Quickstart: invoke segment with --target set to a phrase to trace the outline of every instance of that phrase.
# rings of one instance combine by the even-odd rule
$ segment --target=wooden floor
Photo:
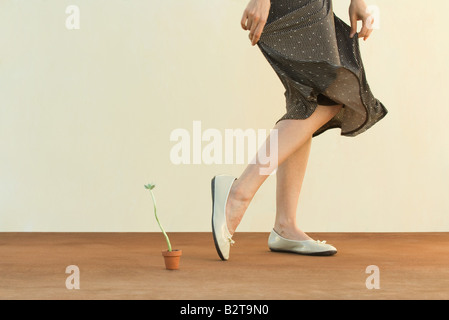
[[[339,253],[331,257],[316,257],[270,252],[267,246],[268,233],[237,233],[234,237],[236,244],[232,247],[230,260],[225,262],[218,260],[211,233],[169,233],[174,248],[183,249],[180,271],[165,271],[161,250],[165,249],[165,241],[161,233],[0,233],[0,299],[194,299],[280,299],[284,300],[301,299],[449,299],[449,233],[309,233],[316,239],[325,240],[338,248]],[[66,268],[70,265],[77,265],[80,271],[80,290],[70,290],[66,289]],[[365,282],[368,276],[365,269],[370,265],[378,266],[380,273],[380,289],[367,290]]]

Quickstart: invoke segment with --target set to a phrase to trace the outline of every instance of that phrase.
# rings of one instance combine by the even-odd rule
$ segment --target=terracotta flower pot
[[[174,249],[171,251],[162,251],[162,256],[163,254],[164,258],[166,269],[171,270],[175,270],[179,269],[179,264],[182,253],[182,250]]]

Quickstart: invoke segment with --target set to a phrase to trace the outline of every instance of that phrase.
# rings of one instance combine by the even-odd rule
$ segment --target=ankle
[[[239,182],[238,180],[235,180],[231,187],[231,189],[229,195],[232,199],[242,202],[249,203],[253,197],[247,190],[247,189],[242,187]]]
[[[296,228],[297,229],[295,221],[283,220],[281,221],[276,221],[274,226],[274,230],[280,235],[282,236],[283,235],[290,234],[296,232]]]
[[[309,240],[313,239],[296,226],[296,223],[290,221],[286,222],[282,221],[284,222],[276,222],[274,228],[275,232],[279,234],[282,237],[286,238],[286,239],[302,241],[305,240]]]

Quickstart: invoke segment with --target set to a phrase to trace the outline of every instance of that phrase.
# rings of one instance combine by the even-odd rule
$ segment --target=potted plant
[[[158,224],[167,242],[168,250],[161,251],[164,258],[166,269],[171,270],[175,270],[179,269],[179,264],[180,258],[182,254],[182,250],[172,249],[172,247],[168,236],[162,226],[158,218],[157,213],[156,201],[152,190],[155,188],[155,184],[148,184],[143,186],[149,190],[152,198],[154,210],[155,217]]]

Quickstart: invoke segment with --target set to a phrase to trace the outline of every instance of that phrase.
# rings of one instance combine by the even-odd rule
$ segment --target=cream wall
[[[250,47],[246,32],[240,29],[240,19],[247,0],[196,0],[20,1],[4,0],[0,5],[0,231],[159,231],[153,216],[150,194],[142,185],[154,181],[160,219],[167,231],[210,231],[210,178],[218,173],[240,174],[245,165],[174,165],[168,156],[174,144],[169,138],[172,130],[182,127],[192,132],[192,122],[200,119],[203,129],[249,128],[269,130],[285,110],[283,87],[257,47]],[[314,139],[312,150],[298,210],[299,225],[306,231],[388,232],[393,231],[449,231],[449,147],[447,128],[449,109],[445,96],[449,81],[448,44],[446,40],[446,14],[449,10],[449,2],[440,0],[431,6],[416,0],[368,0],[381,8],[381,25],[361,47],[368,79],[375,96],[385,104],[390,113],[380,122],[358,137],[342,137],[339,129],[333,129]],[[275,177],[271,176],[257,193],[240,227],[239,231],[269,231],[275,218]],[[73,4],[80,7],[80,30],[69,30],[65,28],[66,7]],[[334,0],[334,9],[337,15],[347,22],[348,0]]]

